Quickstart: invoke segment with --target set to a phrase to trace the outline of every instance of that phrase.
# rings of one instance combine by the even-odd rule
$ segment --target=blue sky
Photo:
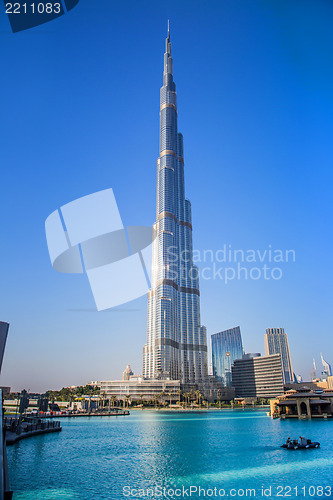
[[[128,362],[140,374],[146,333],[146,297],[98,314],[85,276],[55,273],[50,264],[43,225],[49,214],[62,205],[87,194],[112,187],[125,225],[152,225],[155,218],[156,166],[159,143],[159,89],[162,83],[163,55],[167,21],[170,17],[174,72],[178,98],[178,127],[184,136],[186,192],[192,203],[194,247],[201,252],[205,249],[217,250],[229,245],[234,249],[294,249],[296,261],[279,265],[284,275],[280,280],[234,280],[226,285],[221,279],[201,280],[201,320],[211,334],[240,324],[245,351],[264,351],[263,336],[267,327],[283,327],[288,332],[294,370],[308,380],[313,356],[319,365],[320,351],[333,364],[332,319],[332,197],[333,75],[331,59],[333,48],[332,18],[333,4],[327,0],[289,1],[233,0],[177,2],[82,0],[71,12],[47,24],[13,35],[3,9],[0,16],[0,35],[2,44],[1,203],[0,319],[11,323],[2,374],[2,384],[18,389],[45,390],[95,380],[118,378]]]

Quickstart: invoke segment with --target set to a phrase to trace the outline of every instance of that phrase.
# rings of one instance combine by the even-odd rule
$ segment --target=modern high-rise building
[[[284,393],[284,386],[282,373],[281,356],[280,354],[265,356],[256,356],[252,358],[247,354],[241,359],[235,361],[232,367],[232,384],[235,389],[236,397],[253,398],[274,398]]]
[[[265,342],[265,355],[281,354],[283,377],[284,384],[294,382],[294,375],[292,367],[291,359],[290,355],[288,337],[283,328],[267,328],[264,336]]]
[[[1,370],[4,354],[7,337],[9,328],[9,324],[5,322],[0,321],[0,373],[1,371]]]
[[[213,375],[217,380],[222,382],[224,386],[231,387],[232,383],[232,378],[231,369],[232,365],[236,359],[241,359],[243,354],[242,338],[241,337],[240,326],[211,335],[212,345],[212,355]]]
[[[324,360],[322,353],[321,354],[321,359],[323,367],[322,375],[323,377],[327,377],[332,376],[332,369],[330,364]]]
[[[148,294],[148,309],[147,342],[143,350],[143,376],[147,379],[163,379],[180,380],[181,384],[203,383],[208,377],[206,329],[201,326],[198,269],[193,265],[192,246],[191,202],[185,198],[184,173],[183,136],[177,129],[177,109],[176,88],[173,78],[173,61],[171,54],[170,32],[168,28],[164,58],[163,86],[160,91],[160,152],[157,162],[157,194],[156,221],[154,225],[152,276],[151,289]]]

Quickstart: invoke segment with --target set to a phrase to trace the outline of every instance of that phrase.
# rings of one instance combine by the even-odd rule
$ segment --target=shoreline
[[[265,407],[255,408],[250,407],[244,408],[207,408],[164,408],[130,408],[131,411],[141,411],[174,412],[184,413],[185,412],[199,412],[222,411],[226,411],[230,410],[235,411],[267,411],[269,406]]]

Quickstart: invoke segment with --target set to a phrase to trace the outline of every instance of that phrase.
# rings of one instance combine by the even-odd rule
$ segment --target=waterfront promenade
[[[118,416],[125,416],[130,414],[129,410],[121,410],[117,411],[99,411],[85,412],[71,413],[53,412],[51,415],[43,414],[43,418],[48,418],[46,419],[55,418],[65,418],[88,417],[95,417]]]
[[[40,418],[26,417],[23,419],[5,417],[4,420],[5,435],[6,445],[12,445],[17,442],[23,439],[33,436],[50,433],[59,432],[63,429],[62,428],[59,421],[44,421]]]

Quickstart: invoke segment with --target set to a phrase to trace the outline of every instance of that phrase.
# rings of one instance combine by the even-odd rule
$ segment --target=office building
[[[171,54],[170,32],[168,28],[164,58],[163,86],[160,91],[160,152],[157,162],[157,194],[156,221],[153,227],[154,234],[151,290],[148,295],[147,342],[143,350],[143,375],[145,379],[178,380],[183,384],[200,384],[208,379],[206,329],[200,323],[200,299],[198,271],[193,263],[192,248],[192,222],[190,201],[185,198],[183,140],[182,134],[177,130],[177,103],[176,88],[173,78],[173,60]]]
[[[255,400],[262,398],[264,399],[277,397],[284,392],[284,385],[283,380],[281,358],[280,353],[266,356],[258,356],[251,358],[245,355],[243,359],[235,360],[232,369],[232,385],[235,389],[235,393],[236,397],[246,398]]]
[[[324,378],[326,378],[332,376],[332,369],[330,364],[324,360],[322,353],[321,355],[321,359],[323,367],[322,376]]]
[[[235,360],[242,358],[243,352],[242,339],[241,337],[240,326],[211,335],[212,347],[212,355],[213,375],[217,380],[222,382],[223,386],[227,387],[231,387],[232,381],[231,367]]]
[[[1,371],[4,354],[7,337],[9,328],[9,323],[8,323],[1,321],[0,322],[0,373]]]
[[[267,328],[264,336],[265,342],[265,352],[266,356],[275,354],[279,354],[281,355],[283,374],[283,380],[285,384],[289,383],[294,381],[294,377],[290,355],[288,337],[283,328]]]

